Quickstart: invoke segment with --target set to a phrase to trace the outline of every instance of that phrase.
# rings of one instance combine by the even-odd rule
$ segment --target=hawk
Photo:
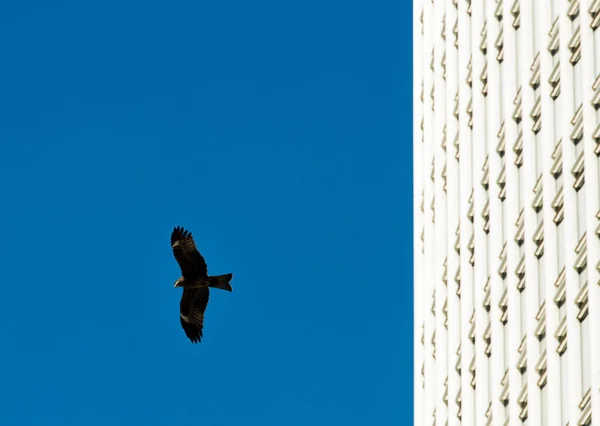
[[[186,335],[192,343],[199,343],[203,336],[204,313],[209,299],[209,287],[216,288],[232,292],[230,283],[233,273],[209,277],[206,262],[197,249],[191,233],[178,225],[171,234],[171,245],[174,256],[181,269],[182,276],[175,281],[174,288],[183,287],[183,292],[180,302],[180,323]]]

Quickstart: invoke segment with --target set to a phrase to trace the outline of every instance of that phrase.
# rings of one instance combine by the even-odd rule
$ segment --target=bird
[[[210,287],[232,292],[232,287],[230,283],[233,277],[232,273],[221,275],[209,276],[207,265],[203,257],[197,249],[191,232],[177,225],[173,230],[171,236],[171,245],[174,257],[180,267],[182,276],[175,281],[174,288],[183,288],[180,304],[180,323],[186,335],[192,343],[200,343],[203,337],[204,315],[209,299],[209,291]]]

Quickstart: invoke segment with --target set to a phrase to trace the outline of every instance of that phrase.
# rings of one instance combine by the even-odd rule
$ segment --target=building
[[[591,425],[593,418],[600,425],[600,73],[600,0],[414,0],[414,280],[415,296],[414,377],[415,425]]]

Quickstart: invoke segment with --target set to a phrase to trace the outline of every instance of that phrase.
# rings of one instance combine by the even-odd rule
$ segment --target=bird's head
[[[183,287],[185,280],[183,276],[178,279],[177,280],[174,285],[174,288],[181,287]]]

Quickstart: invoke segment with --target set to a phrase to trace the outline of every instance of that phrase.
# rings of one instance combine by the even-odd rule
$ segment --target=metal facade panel
[[[593,418],[600,419],[600,159],[600,0],[414,0],[413,107],[414,144],[415,362],[415,425],[590,425]]]

